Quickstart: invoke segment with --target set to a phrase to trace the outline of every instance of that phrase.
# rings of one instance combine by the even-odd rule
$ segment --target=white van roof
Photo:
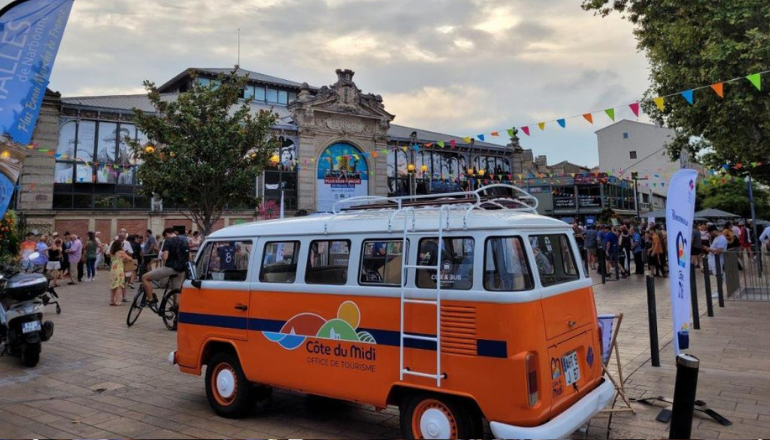
[[[391,232],[395,235],[403,232],[404,224],[404,212],[399,213],[394,217],[394,210],[382,210],[380,211],[360,211],[267,221],[239,225],[223,229],[211,235],[209,239],[223,239],[271,236],[306,236],[341,235],[363,233],[385,235]],[[465,210],[452,210],[449,214],[449,229],[444,229],[445,233],[462,231],[528,229],[554,229],[565,230],[571,228],[567,223],[548,217],[511,210],[475,210],[468,215]],[[437,231],[439,226],[440,209],[416,209],[415,231]]]

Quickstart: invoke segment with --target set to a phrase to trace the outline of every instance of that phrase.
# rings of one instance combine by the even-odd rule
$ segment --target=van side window
[[[365,241],[363,245],[363,251],[361,263],[361,268],[359,284],[364,285],[372,285],[401,287],[402,284],[403,240],[391,241],[384,240],[382,241]]]
[[[485,260],[484,287],[487,291],[500,292],[518,292],[531,290],[535,287],[522,237],[512,237],[510,238],[492,238],[487,240]]]
[[[469,290],[473,287],[474,253],[475,241],[471,238],[452,238],[444,239],[443,251],[439,254],[438,238],[421,239],[418,257],[418,266],[436,266],[440,261],[441,265],[441,288],[447,290]],[[436,270],[417,270],[417,288],[428,289],[437,289],[437,277]]]
[[[532,236],[531,241],[536,263],[543,287],[547,287],[579,280],[580,278],[575,261],[573,250],[567,235],[546,235]]]
[[[229,241],[227,242],[217,242],[209,243],[204,249],[198,261],[198,273],[202,280],[239,282],[245,282],[248,278],[249,262],[249,258],[252,248],[252,242],[238,241]]]
[[[297,259],[300,247],[300,242],[272,242],[266,244],[265,248],[260,277],[260,282],[265,283],[278,283],[287,284],[296,282],[297,264]]]
[[[351,241],[315,241],[311,243],[306,276],[306,284],[325,285],[347,285]]]

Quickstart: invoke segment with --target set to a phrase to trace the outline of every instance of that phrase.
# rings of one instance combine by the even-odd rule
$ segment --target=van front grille
[[[476,307],[456,306],[442,306],[441,315],[441,345],[443,353],[450,354],[473,356],[477,356],[477,329],[476,324],[477,320]]]

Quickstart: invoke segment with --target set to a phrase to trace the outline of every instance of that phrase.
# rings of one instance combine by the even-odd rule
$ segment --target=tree
[[[770,156],[770,97],[766,86],[761,93],[747,80],[724,85],[725,97],[721,98],[712,90],[698,90],[694,107],[678,96],[667,99],[665,111],[661,111],[649,99],[749,75],[767,70],[770,65],[770,2],[763,0],[704,1],[700,0],[583,0],[583,8],[603,16],[616,12],[621,13],[634,25],[639,49],[645,51],[650,61],[652,86],[647,93],[644,109],[654,120],[677,130],[678,136],[669,146],[669,154],[676,160],[684,149],[693,154],[703,153],[706,164],[716,168],[725,163],[748,163],[764,161]],[[770,183],[770,167],[758,167],[748,171],[755,177]]]
[[[747,184],[743,178],[736,179],[717,176],[705,180],[698,187],[697,209],[718,209],[735,214],[747,219],[751,219],[751,209],[750,202],[747,196],[748,192]],[[755,200],[756,214],[759,219],[770,218],[770,191],[754,183],[752,188]]]
[[[147,135],[151,145],[144,146],[135,141],[129,143],[135,154],[145,162],[138,169],[138,178],[142,185],[142,193],[149,197],[161,197],[167,206],[176,206],[195,223],[203,234],[208,234],[227,208],[245,206],[255,207],[257,203],[254,192],[254,184],[268,163],[271,154],[278,149],[278,143],[271,135],[271,128],[276,121],[276,115],[265,110],[253,115],[249,100],[241,100],[248,78],[238,76],[234,71],[205,86],[194,80],[190,91],[179,94],[178,99],[171,101],[162,97],[154,83],[148,81],[144,83],[150,100],[156,111],[148,113],[135,109],[135,121],[138,128]]]

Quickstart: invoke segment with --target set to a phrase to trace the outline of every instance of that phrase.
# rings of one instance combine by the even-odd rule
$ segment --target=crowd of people
[[[85,238],[66,231],[61,238],[58,233],[37,235],[29,233],[20,248],[21,268],[23,272],[44,274],[50,279],[52,287],[58,288],[62,282],[69,286],[74,286],[82,282],[90,283],[95,280],[100,270],[109,271],[111,298],[110,305],[116,307],[128,302],[127,289],[135,289],[136,280],[142,279],[149,298],[152,299],[152,287],[148,287],[142,276],[155,270],[155,274],[150,281],[169,277],[169,273],[163,269],[172,265],[175,273],[183,272],[184,268],[179,266],[177,248],[182,247],[187,252],[196,253],[203,241],[203,237],[198,231],[180,235],[170,227],[161,235],[156,235],[150,230],[137,234],[129,234],[127,230],[121,229],[116,237],[108,243],[101,240],[101,232],[89,232]],[[159,274],[166,275],[158,279]],[[168,250],[172,250],[170,258]]]
[[[622,224],[584,226],[578,223],[573,225],[573,231],[587,267],[610,278],[623,279],[633,275],[646,275],[645,267],[655,277],[668,277],[668,235],[664,225],[643,223],[637,224],[629,221]],[[748,222],[742,221],[736,223],[728,222],[720,226],[714,223],[702,222],[694,227],[690,241],[693,266],[702,270],[702,258],[707,255],[711,273],[715,273],[717,256],[729,251],[738,252],[742,261],[744,256],[753,259],[755,242],[752,236],[752,229]],[[760,235],[759,241],[764,244],[764,249],[770,252],[770,227]],[[722,269],[725,263],[721,257]]]

